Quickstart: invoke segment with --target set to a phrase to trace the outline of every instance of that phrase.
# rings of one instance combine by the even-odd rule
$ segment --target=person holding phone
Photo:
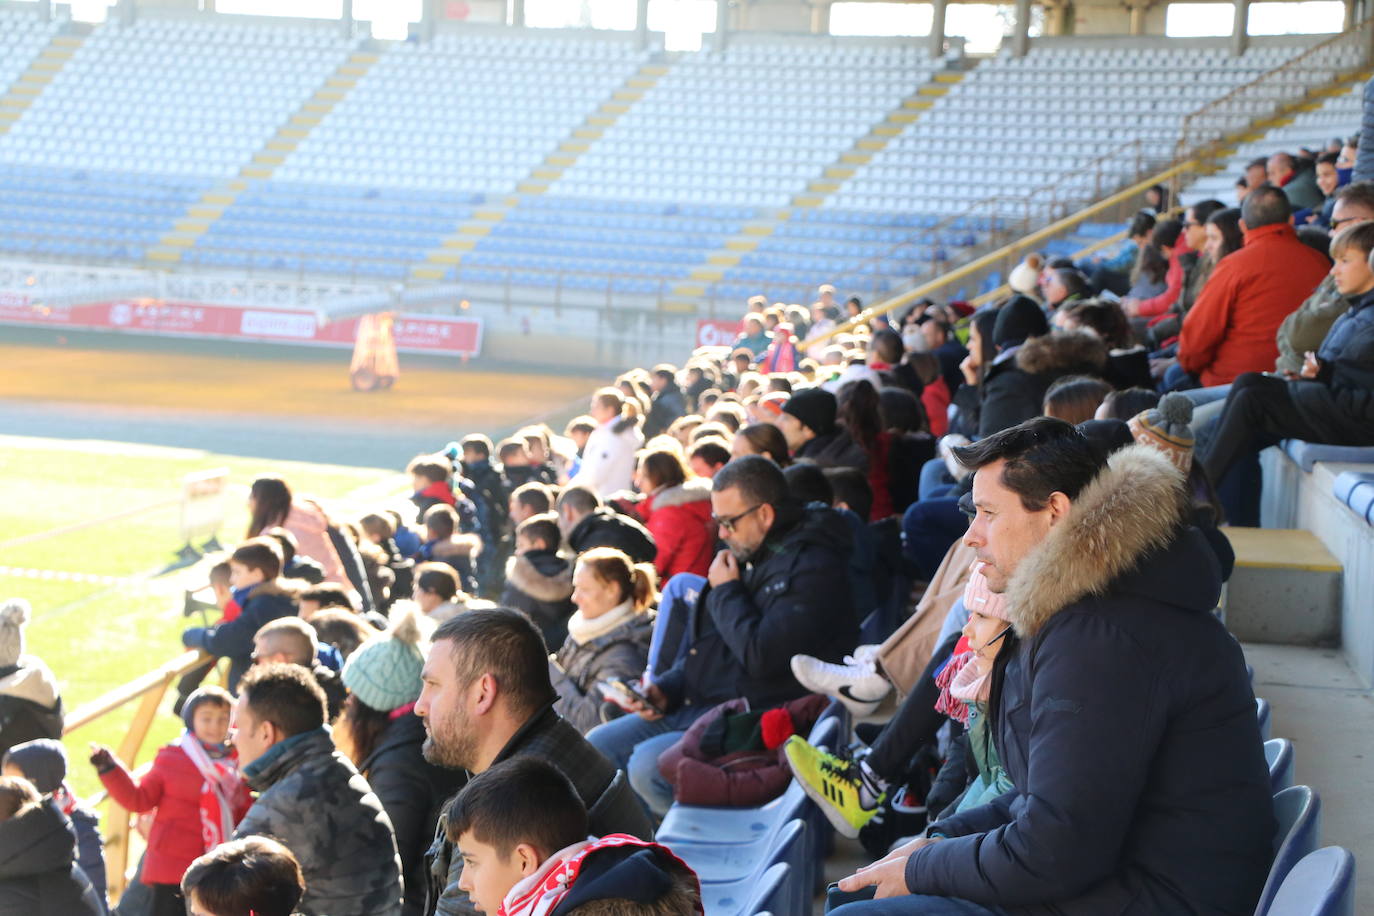
[[[587,736],[589,742],[629,774],[631,785],[653,813],[661,816],[672,803],[672,787],[658,774],[657,759],[702,714],[725,700],[743,697],[755,708],[768,708],[807,693],[790,671],[793,654],[806,654],[837,662],[858,642],[858,624],[847,573],[851,539],[845,519],[830,506],[803,505],[791,497],[783,472],[767,458],[750,455],[731,460],[712,480],[712,518],[726,547],[715,556],[708,574],[708,588],[687,612],[686,633],[691,645],[674,665],[642,688],[647,701],[627,704],[635,714],[596,727]]]

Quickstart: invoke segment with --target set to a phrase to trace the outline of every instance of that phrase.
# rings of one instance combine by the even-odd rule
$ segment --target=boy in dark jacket
[[[478,557],[477,576],[485,597],[493,597],[499,594],[504,570],[500,547],[509,530],[507,515],[509,494],[500,472],[491,462],[492,441],[484,435],[469,435],[461,441],[461,457],[463,474],[474,486],[482,524],[483,553]]]
[[[1374,446],[1374,274],[1370,262],[1374,246],[1374,223],[1360,223],[1337,234],[1330,246],[1335,261],[1331,271],[1339,292],[1350,302],[1350,309],[1335,322],[1316,353],[1307,352],[1301,372],[1282,378],[1253,372],[1239,376],[1231,389],[1211,446],[1202,460],[1211,479],[1219,482],[1240,454],[1249,449],[1257,452],[1287,437],[1334,445]]]
[[[200,649],[211,655],[230,658],[229,684],[233,690],[252,663],[253,636],[268,621],[297,614],[296,595],[287,589],[280,578],[282,559],[280,545],[271,537],[260,537],[247,540],[235,550],[229,559],[233,602],[241,609],[235,618],[210,627],[194,627],[183,631],[182,640],[187,648]]]
[[[551,512],[534,516],[521,523],[516,530],[515,555],[506,571],[506,584],[500,599],[500,605],[525,612],[540,628],[547,647],[560,648],[567,637],[567,621],[576,609],[571,600],[573,588],[571,566],[557,552],[562,542],[556,518]]]
[[[428,509],[424,518],[426,541],[413,558],[416,562],[440,561],[451,565],[459,577],[464,591],[471,594],[477,592],[477,583],[474,570],[474,558],[480,554],[482,547],[480,538],[477,534],[459,533],[458,528],[460,521],[458,513],[449,505],[437,504]]]
[[[104,906],[75,860],[76,841],[69,821],[52,800],[44,801],[32,784],[21,778],[0,776],[0,913],[24,913],[28,916],[103,916]]]
[[[458,476],[455,480],[452,467],[435,456],[419,456],[411,462],[407,469],[412,476],[413,493],[410,499],[418,508],[416,521],[423,524],[430,509],[440,504],[452,507],[459,517],[459,528],[464,533],[478,533],[481,527],[476,506],[465,490],[472,489],[471,483]],[[457,483],[458,493],[454,493]]]
[[[61,742],[51,739],[38,739],[13,746],[3,757],[2,776],[25,778],[43,795],[50,797],[70,820],[77,836],[78,864],[100,899],[104,902],[106,890],[105,864],[98,816],[80,801],[65,782],[67,771],[67,757]]]
[[[595,902],[617,914],[702,913],[699,882],[694,872],[665,847],[620,833],[588,840],[588,816],[581,800],[568,779],[554,767],[536,758],[518,757],[496,765],[476,777],[450,802],[446,814],[446,836],[460,848],[467,863],[460,883],[480,912],[493,916],[500,910],[508,916],[568,916]]]

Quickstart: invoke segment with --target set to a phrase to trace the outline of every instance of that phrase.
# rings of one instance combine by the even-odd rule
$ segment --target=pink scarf
[[[199,740],[188,731],[183,733],[176,743],[191,760],[204,780],[200,792],[200,815],[203,851],[212,849],[229,839],[235,827],[232,800],[235,796],[241,777],[231,764],[211,759]]]

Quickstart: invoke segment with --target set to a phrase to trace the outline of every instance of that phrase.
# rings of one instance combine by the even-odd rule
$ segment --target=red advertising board
[[[0,294],[0,323],[111,331],[142,334],[272,342],[311,346],[352,348],[357,332],[358,318],[322,323],[312,311],[145,300],[120,300],[104,303],[54,307],[30,305],[24,297],[12,294]],[[398,352],[475,356],[481,351],[482,319],[439,315],[397,314],[393,326]]]
[[[729,346],[735,341],[740,332],[742,322],[738,320],[733,321],[717,319],[699,319],[697,323],[696,347],[717,346]]]

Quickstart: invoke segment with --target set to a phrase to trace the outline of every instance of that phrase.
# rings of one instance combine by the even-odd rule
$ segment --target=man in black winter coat
[[[620,772],[552,708],[556,697],[549,678],[547,652],[536,628],[519,612],[503,608],[470,610],[445,622],[434,634],[432,648],[422,673],[423,689],[414,711],[423,719],[428,736],[422,750],[430,763],[478,774],[514,757],[533,757],[550,764],[567,776],[587,809],[590,831],[596,837],[618,832],[652,840],[653,826]],[[476,908],[459,885],[464,862],[446,835],[446,819],[441,816],[429,854],[431,887],[426,912],[440,916],[476,916]]]
[[[1150,446],[1131,446],[1112,454],[1109,465],[1073,426],[1039,417],[955,452],[975,472],[973,498],[977,514],[967,533],[992,591],[1005,594],[1015,637],[1002,677],[993,684],[989,727],[1014,790],[988,804],[937,822],[921,837],[840,883],[846,892],[875,884],[881,902],[848,904],[835,913],[856,916],[881,904],[883,914],[946,914],[957,897],[961,914],[1033,912],[1066,916],[1251,913],[1266,879],[1275,827],[1267,768],[1241,649],[1212,613],[1222,584],[1216,557],[1199,530],[1187,526],[1189,498],[1183,474]]]
[[[636,563],[652,563],[656,556],[656,545],[653,537],[641,523],[603,504],[598,496],[589,488],[581,485],[574,485],[565,489],[558,498],[556,505],[559,527],[570,548],[579,555],[595,547],[611,547],[626,553]]]
[[[811,505],[804,508],[790,498],[786,479],[774,463],[760,456],[744,456],[729,463],[714,477],[711,498],[714,518],[727,549],[718,553],[708,573],[708,588],[688,611],[685,637],[691,646],[675,665],[645,688],[654,707],[638,705],[638,716],[626,716],[592,730],[587,739],[615,763],[627,766],[631,784],[651,808],[661,815],[672,803],[672,790],[657,771],[657,758],[697,717],[727,699],[746,698],[754,709],[767,709],[808,692],[795,680],[790,665],[793,654],[806,654],[834,662],[853,649],[858,639],[858,623],[848,576],[848,554],[854,540],[843,517],[829,506]]]
[[[655,367],[650,376],[650,384],[653,394],[649,413],[645,421],[643,431],[646,440],[667,431],[671,424],[687,413],[686,400],[676,380],[676,371],[673,366],[664,364]]]
[[[852,467],[867,473],[869,461],[867,453],[836,420],[838,402],[834,394],[819,388],[800,390],[788,399],[776,421],[795,460],[808,460],[823,468]]]
[[[77,841],[71,823],[51,798],[43,799],[28,781],[17,777],[0,777],[0,913],[34,916],[100,916],[106,909],[75,860]]]

